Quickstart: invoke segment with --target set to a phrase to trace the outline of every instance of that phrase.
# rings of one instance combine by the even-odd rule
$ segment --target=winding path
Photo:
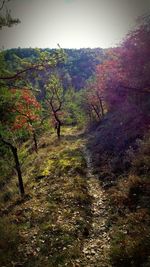
[[[86,160],[87,164],[87,184],[88,190],[92,200],[91,210],[92,216],[92,223],[88,238],[85,241],[82,252],[83,254],[82,263],[83,261],[83,266],[90,267],[110,267],[109,258],[108,254],[110,245],[109,244],[110,239],[109,237],[107,224],[108,218],[108,207],[106,203],[106,197],[105,192],[101,186],[98,177],[95,176],[97,175],[93,175],[93,169],[89,151],[84,146],[83,150],[84,156]]]

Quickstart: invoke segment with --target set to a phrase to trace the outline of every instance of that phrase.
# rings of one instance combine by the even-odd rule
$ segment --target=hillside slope
[[[49,132],[45,133],[39,140],[39,149],[38,154],[29,150],[28,155],[22,169],[24,177],[26,196],[22,200],[16,193],[15,176],[10,182],[9,186],[14,193],[9,199],[3,198],[8,188],[4,188],[1,197],[1,209],[0,232],[1,237],[0,246],[0,259],[2,266],[38,266],[40,267],[45,266],[49,267],[66,266],[72,267],[79,266],[93,266],[93,261],[98,266],[109,267],[109,257],[107,257],[109,250],[109,241],[107,223],[108,217],[105,193],[102,189],[97,178],[92,175],[88,156],[85,148],[86,140],[83,135],[74,128],[64,127],[61,140],[57,140],[54,134],[50,136]],[[22,154],[26,146],[27,151],[30,144],[22,145]]]
[[[149,107],[146,112],[137,106],[129,106],[123,105],[106,115],[99,125],[91,134],[89,144],[89,148],[92,152],[92,160],[94,167],[94,171],[99,177],[107,193],[107,198],[111,207],[111,211],[109,215],[109,224],[112,226],[110,235],[111,239],[110,252],[111,250],[111,260],[112,266],[123,267],[143,267],[150,266],[150,255],[149,251],[150,239],[150,183],[150,135],[149,128],[150,124]]]

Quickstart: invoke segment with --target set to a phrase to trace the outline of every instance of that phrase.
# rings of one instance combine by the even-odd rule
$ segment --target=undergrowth
[[[130,171],[123,176],[118,178],[117,184],[108,189],[107,193],[112,209],[112,213],[110,219],[112,225],[111,232],[111,248],[110,253],[112,266],[123,267],[146,267],[150,266],[150,253],[149,249],[150,245],[150,177],[150,135],[149,134],[142,140],[137,140],[137,147],[136,151],[131,148],[127,151],[126,156],[126,160],[130,160],[131,166]]]

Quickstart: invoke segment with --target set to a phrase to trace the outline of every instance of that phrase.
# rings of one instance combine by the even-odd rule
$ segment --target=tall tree
[[[15,113],[13,111],[12,113],[13,107],[14,102],[15,104],[15,99],[10,92],[5,88],[3,91],[3,95],[1,91],[0,111],[1,112],[0,123],[0,142],[4,145],[8,147],[11,151],[14,158],[15,166],[18,175],[19,189],[22,196],[24,195],[24,188],[21,170],[21,168],[18,155],[18,151],[16,141],[16,134],[14,134],[11,128],[12,128],[15,117]]]
[[[99,83],[96,78],[97,77],[92,77],[94,78],[89,79],[86,84],[86,93],[85,93],[87,105],[86,106],[89,113],[90,117],[92,116],[97,119],[96,120],[100,121],[101,119],[104,115],[104,108],[103,97],[102,92],[101,92],[99,87]]]
[[[23,89],[19,92],[19,96],[13,108],[13,109],[16,114],[16,115],[12,129],[16,131],[21,129],[25,129],[27,131],[32,135],[36,153],[38,149],[38,147],[36,133],[36,127],[38,123],[39,121],[40,123],[40,118],[39,114],[41,107],[39,103],[36,99],[32,92],[33,91],[28,90],[28,88],[21,88]],[[10,91],[13,93],[16,93],[16,89]]]

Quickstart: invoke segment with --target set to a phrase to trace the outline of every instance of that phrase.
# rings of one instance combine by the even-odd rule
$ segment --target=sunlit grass
[[[90,226],[86,219],[90,209],[90,200],[86,186],[86,163],[81,150],[84,141],[78,137],[77,128],[65,127],[62,130],[62,138],[58,140],[55,133],[50,134],[47,132],[39,139],[38,154],[30,150],[31,143],[23,144],[20,150],[20,155],[22,158],[22,167],[23,177],[25,185],[25,189],[27,197],[22,201],[16,202],[20,199],[15,181],[12,188],[11,194],[6,190],[3,194],[8,200],[3,202],[3,210],[8,213],[9,220],[13,222],[22,241],[17,241],[17,249],[24,266],[53,266],[74,266],[73,262],[80,257],[83,235],[85,227]],[[16,181],[16,176],[11,180]],[[10,203],[12,208],[9,209]]]

